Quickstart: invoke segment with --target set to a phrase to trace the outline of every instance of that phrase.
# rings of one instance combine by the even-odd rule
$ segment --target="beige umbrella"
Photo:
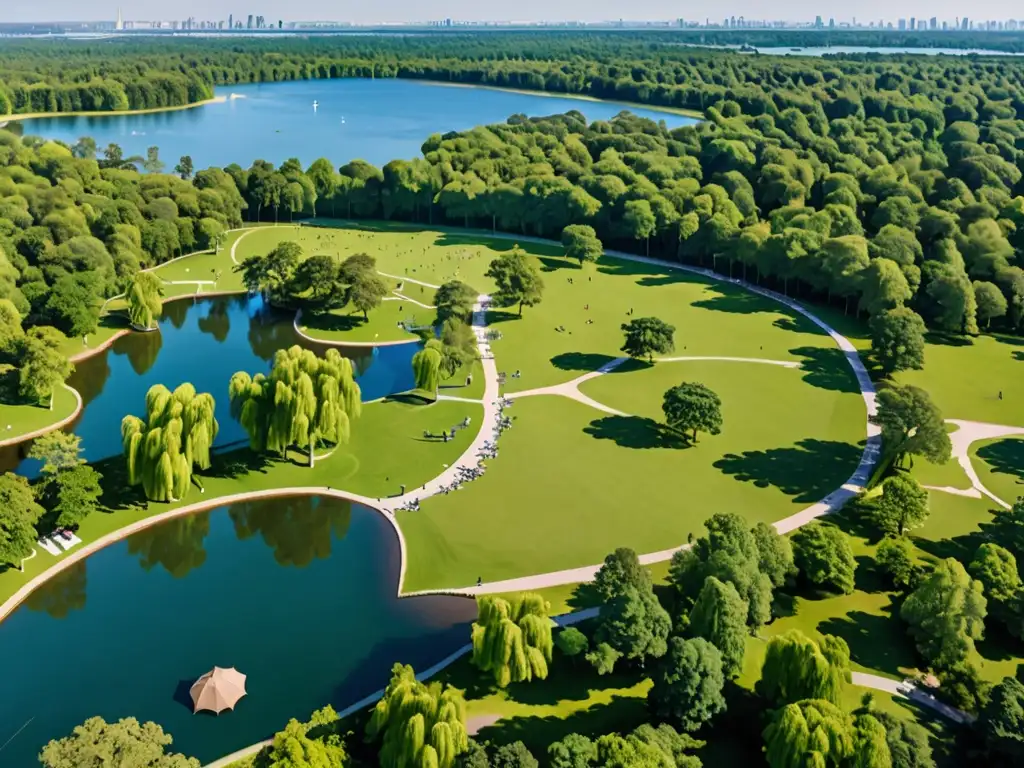
[[[239,699],[246,694],[245,685],[246,675],[239,672],[234,668],[224,668],[214,667],[213,670],[201,676],[190,688],[190,694],[194,704],[194,713],[204,710],[212,711],[218,714],[225,710],[233,710]]]

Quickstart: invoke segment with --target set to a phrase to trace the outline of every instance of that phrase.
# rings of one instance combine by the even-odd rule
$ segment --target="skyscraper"
[[[229,14],[228,21],[228,30],[233,29],[234,26],[233,21],[233,14]]]
[[[117,16],[115,24],[115,30],[120,31],[124,29],[124,27],[121,9],[119,7],[117,10]]]

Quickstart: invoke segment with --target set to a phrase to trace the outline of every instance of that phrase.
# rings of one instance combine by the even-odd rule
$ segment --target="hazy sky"
[[[0,3],[0,21],[67,20],[113,20],[119,3],[125,19],[185,18],[210,19],[226,18],[229,12],[241,17],[250,13],[263,15],[269,19],[302,20],[325,19],[363,22],[436,19],[447,17],[471,20],[657,19],[684,17],[688,19],[719,18],[727,15],[794,20],[812,19],[816,14],[842,21],[855,16],[860,20],[893,20],[901,16],[937,17],[951,20],[962,13],[976,19],[1024,18],[1024,5],[1008,0],[913,0],[788,0],[778,3],[766,3],[761,0],[729,0],[714,4],[677,2],[666,0],[562,0],[556,4],[546,0],[518,0],[514,3],[473,0],[383,0],[340,3],[335,0],[190,0],[104,0],[6,0]]]

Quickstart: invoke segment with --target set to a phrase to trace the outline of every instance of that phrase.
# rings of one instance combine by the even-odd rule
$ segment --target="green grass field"
[[[48,408],[48,401],[41,405],[29,403],[20,403],[14,404],[0,403],[0,440],[11,440],[51,426],[64,420],[74,412],[77,405],[77,400],[72,392],[65,388],[58,386],[54,391],[53,409]]]
[[[1019,498],[1024,497],[1024,438],[1016,438],[1012,437],[986,441],[980,441],[972,445],[971,450],[972,463],[985,487],[1011,505]]]

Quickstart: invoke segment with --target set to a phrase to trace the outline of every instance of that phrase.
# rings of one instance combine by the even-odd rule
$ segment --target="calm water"
[[[126,155],[145,155],[147,146],[159,146],[161,157],[170,170],[181,155],[190,154],[197,168],[237,163],[248,168],[256,158],[279,164],[289,157],[298,157],[304,166],[323,155],[339,165],[359,157],[381,167],[390,160],[418,157],[423,141],[432,133],[464,130],[477,125],[502,122],[517,112],[535,117],[578,109],[590,119],[609,119],[625,108],[674,127],[695,122],[691,117],[610,103],[477,88],[455,87],[405,80],[336,79],[237,86],[220,88],[217,95],[243,97],[188,110],[140,115],[43,118],[23,121],[24,132],[72,143],[85,134],[93,136],[100,148],[112,142],[122,145]]]
[[[85,457],[92,462],[122,453],[120,422],[126,414],[144,415],[146,391],[155,384],[163,384],[172,390],[187,380],[199,391],[213,394],[220,429],[215,445],[221,447],[247,439],[244,430],[230,414],[227,387],[235,371],[268,372],[275,351],[297,343],[321,352],[324,347],[301,340],[293,331],[292,315],[268,309],[259,297],[233,296],[197,300],[184,299],[166,303],[158,332],[129,334],[117,340],[110,349],[78,363],[69,383],[79,391],[86,406],[72,430],[81,437]],[[353,358],[364,401],[412,388],[411,358],[419,345],[410,344],[381,347],[374,351],[350,347],[340,351]],[[20,473],[34,475],[36,461],[19,461],[29,447],[25,444],[0,451],[0,468],[7,469],[17,466]]]
[[[128,716],[157,722],[174,737],[173,748],[206,762],[271,735],[293,717],[302,718],[329,702],[339,709],[382,687],[395,660],[425,670],[467,641],[476,606],[471,600],[451,597],[395,598],[400,553],[390,524],[374,511],[332,499],[303,498],[237,505],[170,521],[100,551],[45,585],[0,626],[0,658],[6,659],[0,709],[0,745],[29,722],[0,752],[0,766],[35,766],[37,752],[49,739],[70,733],[75,725],[96,714],[110,722]],[[247,675],[247,694],[232,713],[193,715],[187,688],[213,666],[234,666]]]
[[[989,56],[1020,56],[1024,54],[982,49],[933,48],[921,47],[883,47],[861,46],[826,46],[818,47],[756,46],[759,53],[767,55],[787,55],[820,57],[824,55],[847,54],[864,54],[873,53],[887,55],[906,54],[963,56],[973,54]],[[698,47],[737,49],[740,45],[718,46],[700,46]]]

